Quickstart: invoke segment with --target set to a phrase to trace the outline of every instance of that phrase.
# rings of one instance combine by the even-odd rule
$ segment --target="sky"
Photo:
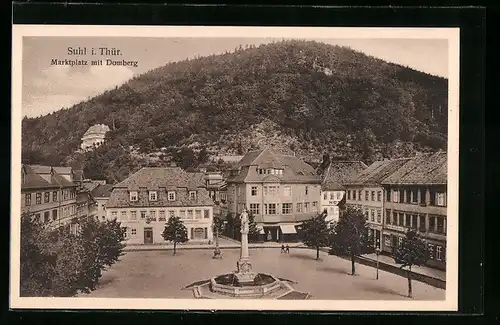
[[[44,115],[76,104],[122,84],[134,76],[169,63],[197,56],[223,53],[229,50],[233,50],[239,46],[266,44],[279,39],[265,38],[157,38],[135,37],[47,37],[23,37],[22,90],[22,116],[34,117]],[[411,67],[416,70],[447,78],[448,74],[448,42],[444,39],[322,39],[317,41],[335,45],[348,46],[353,49],[386,61]],[[106,59],[112,57],[95,55],[93,58],[90,54],[92,47],[98,52],[100,47],[120,49],[121,55],[112,58],[118,60],[137,61],[137,67],[111,66],[83,66],[51,65],[51,59],[80,59],[87,60],[98,58]],[[87,48],[87,55],[81,56],[68,55],[68,47],[77,48]]]

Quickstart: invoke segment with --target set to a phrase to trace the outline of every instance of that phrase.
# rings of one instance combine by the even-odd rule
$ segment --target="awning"
[[[265,233],[264,229],[263,228],[259,228],[259,234],[260,234],[264,235]]]
[[[280,228],[283,234],[296,234],[296,230],[294,225],[280,225]]]

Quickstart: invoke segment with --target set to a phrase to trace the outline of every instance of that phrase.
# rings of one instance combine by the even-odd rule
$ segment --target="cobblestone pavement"
[[[179,250],[175,257],[170,250],[140,251],[129,251],[120,260],[102,275],[98,289],[90,294],[81,294],[82,297],[143,298],[193,298],[192,290],[182,290],[182,288],[192,283],[235,270],[239,254],[237,249],[223,250],[223,260],[212,259],[212,250],[200,249],[196,250]],[[315,260],[316,251],[306,249],[291,249],[290,254],[281,254],[279,249],[252,248],[249,252],[254,271],[268,274],[298,282],[292,286],[299,291],[310,293],[311,299],[340,300],[352,299],[361,300],[407,300],[407,279],[381,270],[379,280],[375,280],[375,272],[373,268],[357,264],[357,276],[349,275],[351,265],[349,261],[321,252],[319,261]],[[436,300],[445,299],[445,291],[413,280],[413,300]]]

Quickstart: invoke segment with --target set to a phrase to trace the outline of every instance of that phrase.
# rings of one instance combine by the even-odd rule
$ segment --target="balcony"
[[[447,207],[440,206],[436,206],[421,204],[402,203],[390,202],[385,202],[384,208],[413,213],[427,214],[440,215],[447,215]]]

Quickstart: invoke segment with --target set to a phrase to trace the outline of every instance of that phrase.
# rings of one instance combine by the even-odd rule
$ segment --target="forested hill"
[[[119,180],[143,163],[137,160],[131,145],[146,153],[159,151],[160,148],[177,148],[188,147],[196,151],[205,146],[209,154],[244,154],[248,149],[267,145],[284,152],[292,152],[308,160],[319,159],[326,150],[336,159],[362,159],[368,163],[376,159],[409,156],[418,151],[445,149],[447,133],[447,80],[383,61],[346,48],[309,41],[284,41],[256,47],[244,46],[229,53],[179,61],[150,71],[129,81],[123,85],[72,107],[42,117],[23,119],[23,162],[31,163],[83,165],[89,172],[103,175],[112,181]],[[93,153],[77,154],[81,137],[90,126],[101,123],[112,127],[107,145]],[[173,150],[168,149],[161,160],[168,160]]]

